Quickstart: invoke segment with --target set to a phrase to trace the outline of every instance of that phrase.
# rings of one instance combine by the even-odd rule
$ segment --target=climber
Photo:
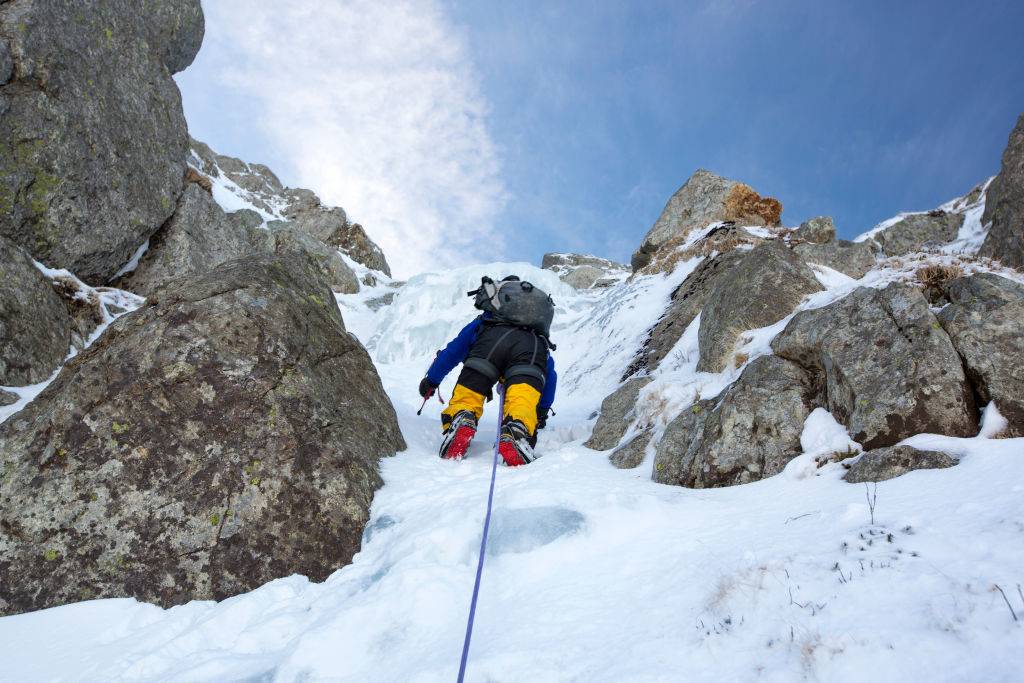
[[[555,306],[551,297],[535,286],[512,275],[496,283],[488,277],[482,278],[481,287],[467,294],[475,298],[474,306],[484,312],[468,324],[436,357],[419,386],[420,395],[425,399],[433,395],[444,378],[459,363],[463,364],[452,398],[442,414],[443,439],[439,455],[446,459],[461,459],[467,451],[495,382],[501,381],[505,389],[504,412],[498,450],[507,466],[526,465],[538,457],[534,451],[538,430],[545,427],[556,389],[557,377],[550,351],[555,348],[548,336]]]

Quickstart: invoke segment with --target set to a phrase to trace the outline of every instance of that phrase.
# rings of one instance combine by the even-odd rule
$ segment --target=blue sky
[[[699,166],[735,178],[783,201],[787,225],[818,214],[833,215],[841,236],[851,237],[901,210],[930,209],[996,172],[1009,131],[1024,108],[1024,3],[710,1],[702,2],[575,3],[390,0],[323,3],[297,0],[283,19],[276,3],[206,0],[208,37],[197,63],[179,79],[192,132],[223,152],[269,163],[289,184],[310,186],[363,222],[404,274],[467,260],[538,260],[545,251],[584,251],[625,261],[678,186]]]

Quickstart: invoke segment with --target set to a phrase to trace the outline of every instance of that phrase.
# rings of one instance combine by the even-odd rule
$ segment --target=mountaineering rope
[[[505,395],[504,387],[499,382],[497,390],[499,394],[498,419],[498,428],[493,450],[493,458],[489,492],[478,563],[468,619],[458,678],[458,683],[463,683],[466,669],[471,638],[484,561],[493,501],[500,442]]]

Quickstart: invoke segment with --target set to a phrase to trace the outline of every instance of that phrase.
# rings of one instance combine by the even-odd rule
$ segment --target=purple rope
[[[503,386],[499,384],[498,428],[493,451],[493,460],[486,514],[484,524],[479,557],[463,649],[458,677],[458,683],[463,683],[467,665],[469,650],[482,574],[492,508],[499,452],[498,448],[500,441],[505,395]]]

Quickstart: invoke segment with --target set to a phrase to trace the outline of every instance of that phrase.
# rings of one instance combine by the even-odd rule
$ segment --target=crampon
[[[455,415],[445,432],[439,454],[442,459],[461,460],[466,454],[477,430],[477,422],[473,414],[467,411],[461,411]]]
[[[533,441],[524,425],[519,420],[510,420],[503,426],[498,447],[500,455],[507,466],[514,467],[528,464],[535,459],[533,447]]]

